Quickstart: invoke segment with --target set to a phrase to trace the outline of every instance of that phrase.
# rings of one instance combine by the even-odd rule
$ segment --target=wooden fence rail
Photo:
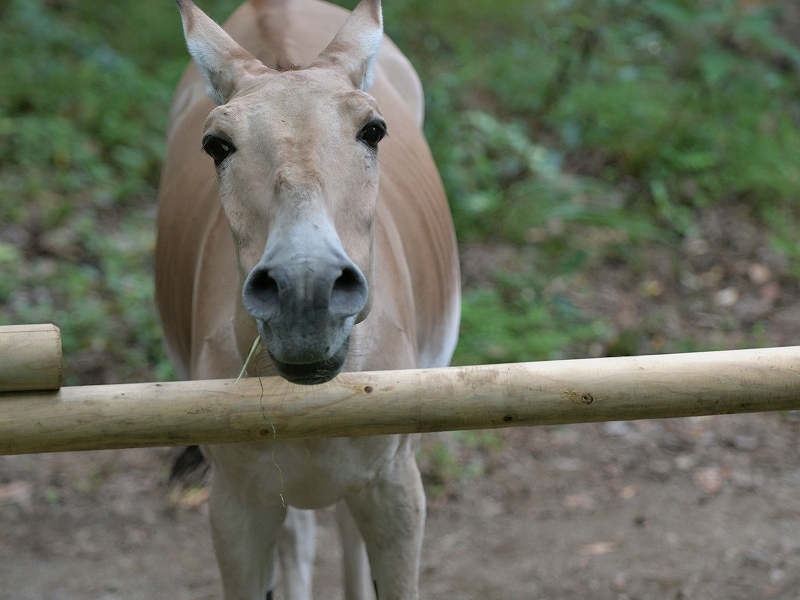
[[[57,391],[0,392],[0,454],[253,441],[257,440],[368,435],[691,416],[800,409],[800,346],[792,347],[632,357],[571,360],[419,370],[348,373],[320,386],[297,386],[276,378],[246,378],[238,382],[227,380],[65,387]]]
[[[32,390],[56,390],[62,386],[62,352],[60,330],[52,324],[39,324],[35,325],[0,326],[0,392]]]

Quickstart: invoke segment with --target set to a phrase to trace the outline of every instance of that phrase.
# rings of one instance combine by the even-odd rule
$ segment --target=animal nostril
[[[256,318],[267,319],[276,314],[280,310],[279,286],[276,280],[267,269],[261,269],[257,267],[248,275],[243,290],[243,298],[246,309]]]
[[[346,267],[343,270],[341,275],[335,280],[333,289],[346,293],[351,293],[359,291],[361,287],[364,283],[363,278],[357,270],[353,268]]]
[[[366,282],[360,271],[354,267],[345,267],[342,271],[341,275],[335,280],[332,288],[330,302],[330,310],[335,313],[348,316],[353,316],[359,313],[363,308],[367,300],[368,291]]]

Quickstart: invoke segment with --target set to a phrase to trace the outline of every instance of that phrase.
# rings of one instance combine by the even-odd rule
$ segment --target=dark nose
[[[323,264],[304,261],[289,265],[271,264],[262,261],[248,274],[243,289],[243,300],[246,309],[253,317],[268,322],[274,321],[277,317],[303,319],[322,312],[335,319],[345,319],[356,315],[367,305],[368,289],[364,276],[354,264]]]

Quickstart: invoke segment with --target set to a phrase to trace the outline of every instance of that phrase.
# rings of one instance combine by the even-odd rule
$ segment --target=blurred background
[[[464,291],[462,331],[454,362],[468,364],[800,344],[800,27],[799,0],[384,0],[386,30],[417,68],[427,92],[426,132],[447,190],[460,242]],[[597,598],[798,599],[800,579],[800,411],[784,413],[425,434],[418,457],[429,502],[422,577],[423,596],[466,599]],[[55,322],[62,330],[67,385],[174,379],[160,340],[152,286],[155,207],[170,96],[188,60],[177,9],[171,0],[0,0],[0,323]],[[207,600],[220,597],[206,518],[208,489],[203,483],[169,491],[166,482],[173,455],[166,448],[4,457],[0,461],[0,599]],[[339,556],[335,522],[331,510],[319,512],[318,598],[338,600]],[[239,0],[200,0],[200,6],[221,22],[234,10]]]
[[[427,92],[426,133],[448,192],[461,246],[464,280],[463,326],[455,363],[466,364],[795,344],[800,342],[797,226],[800,209],[800,3],[795,0],[476,0],[467,2],[385,0],[386,31],[417,67]],[[176,8],[168,0],[1,0],[0,5],[0,319],[0,323],[54,322],[62,329],[68,385],[174,378],[160,343],[151,277],[156,192],[164,149],[164,129],[172,91],[188,60]],[[200,3],[216,20],[225,20],[238,0]]]

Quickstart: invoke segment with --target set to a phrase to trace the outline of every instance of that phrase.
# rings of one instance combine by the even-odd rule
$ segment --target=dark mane
[[[279,71],[293,70],[293,68],[283,68],[283,64],[290,64],[285,58],[287,54],[284,42],[285,38],[285,33],[288,28],[288,17],[287,6],[288,0],[251,0],[251,4],[256,15],[256,23],[264,46],[257,57],[265,64],[276,64]]]
[[[293,71],[300,70],[304,68],[302,65],[295,64],[288,61],[283,60],[279,60],[276,64],[275,69],[280,72]]]

